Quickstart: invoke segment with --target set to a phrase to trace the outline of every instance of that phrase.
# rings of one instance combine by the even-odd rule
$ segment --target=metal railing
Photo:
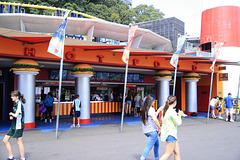
[[[66,9],[53,7],[45,6],[36,5],[26,4],[15,3],[7,2],[0,2],[0,14],[3,13],[24,13],[22,12],[23,10],[25,14],[25,9],[23,8],[34,8],[38,9],[51,10],[56,12],[54,14],[57,16],[63,16]],[[84,18],[99,19],[95,17],[81,12],[74,11],[70,11],[71,15],[71,17]]]

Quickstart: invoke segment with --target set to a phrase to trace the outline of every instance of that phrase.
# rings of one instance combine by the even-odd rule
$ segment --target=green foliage
[[[129,6],[120,0],[9,0],[6,2],[14,2],[16,3],[38,5],[56,7],[68,9],[70,10],[82,12],[99,18],[108,21],[127,25],[131,23],[136,23],[153,20],[161,18],[163,18],[164,14],[158,9],[156,9],[152,6],[142,5],[137,6],[136,8],[130,9]],[[36,14],[51,15],[55,14],[56,16],[56,11],[41,9],[24,7],[25,13]]]
[[[135,15],[134,19],[135,23],[138,23],[148,21],[159,19],[164,17],[164,13],[162,13],[159,9],[155,9],[152,5],[148,6],[146,5],[140,5],[135,8],[134,7]]]

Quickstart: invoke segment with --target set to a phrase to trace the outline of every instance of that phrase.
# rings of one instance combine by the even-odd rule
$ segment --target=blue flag
[[[186,37],[186,35],[182,35],[184,36],[180,36],[178,39],[177,50],[173,55],[170,61],[170,64],[176,68],[178,63],[179,55],[185,41]]]
[[[66,11],[64,17],[64,19],[62,23],[52,37],[49,44],[47,52],[48,52],[57,56],[61,58],[62,58],[63,55],[64,45],[65,31],[67,20],[68,15],[70,11]]]

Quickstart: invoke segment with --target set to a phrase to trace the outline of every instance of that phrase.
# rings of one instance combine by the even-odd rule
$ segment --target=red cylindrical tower
[[[200,43],[202,48],[202,50],[208,50],[212,49],[213,51],[215,41],[220,42],[224,42],[224,45],[218,58],[219,59],[229,60],[240,61],[240,4],[239,0],[203,0],[203,10],[202,14],[201,33],[201,39]]]

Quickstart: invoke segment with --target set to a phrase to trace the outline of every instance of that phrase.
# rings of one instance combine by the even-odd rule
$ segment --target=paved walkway
[[[76,159],[87,160],[93,160],[97,159],[102,160],[138,160],[146,144],[147,139],[142,132],[140,118],[130,117],[125,117],[124,122],[123,133],[120,133],[120,115],[114,115],[116,116],[93,117],[91,125],[82,125],[82,128],[76,128],[72,129],[69,127],[71,123],[71,119],[60,119],[59,138],[57,141],[55,138],[55,123],[49,124],[51,123],[46,124],[43,122],[37,122],[38,129],[25,130],[23,138],[24,142],[26,158],[29,160],[56,160],[60,159],[65,160],[72,160]],[[181,152],[181,156],[182,160],[239,160],[240,156],[239,145],[240,147],[240,119],[233,123],[222,120],[214,119],[210,119],[209,124],[206,124],[206,117],[201,115],[197,117],[190,117],[184,118],[182,126],[179,127],[178,131],[178,135]],[[12,148],[14,153],[17,158],[20,158],[18,148],[15,139],[11,139]],[[2,142],[0,144],[0,160],[4,160],[7,156],[6,150]],[[5,134],[3,122],[0,122],[0,140]],[[165,143],[160,141],[160,156],[165,152]],[[148,156],[148,160],[153,160],[154,158],[152,150]],[[173,160],[173,156],[169,159]]]

